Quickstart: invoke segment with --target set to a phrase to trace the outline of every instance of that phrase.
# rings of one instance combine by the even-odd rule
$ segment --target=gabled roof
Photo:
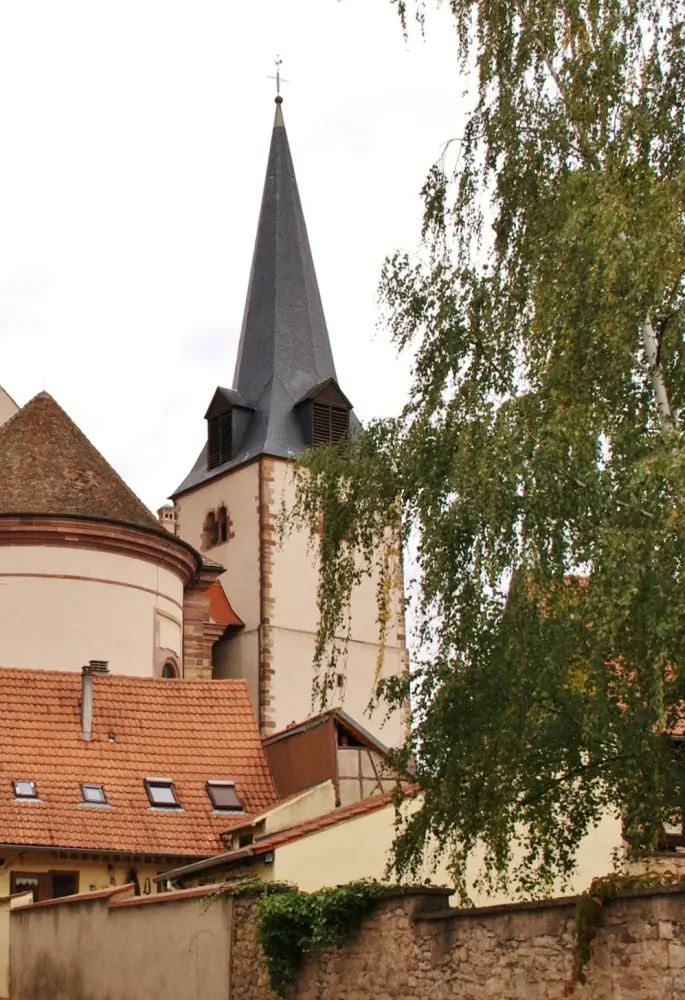
[[[209,418],[213,415],[213,411],[224,403],[224,406],[220,408],[225,408],[225,405],[239,407],[250,410],[252,408],[239,393],[234,390],[223,387],[217,387],[211,402],[205,414],[205,419]]]
[[[361,743],[384,756],[389,752],[387,747],[350,716],[340,708],[331,708],[308,718],[298,723],[293,723],[281,730],[263,739],[263,746],[269,746],[282,741],[299,733],[316,727],[333,718],[338,726],[350,734]]]
[[[206,444],[192,470],[175,491],[175,496],[261,454],[286,458],[296,455],[308,445],[295,406],[312,388],[336,377],[335,367],[292,159],[280,104],[277,103],[232,391],[254,409],[241,440],[230,461],[208,470]]]
[[[209,599],[210,613],[212,621],[219,625],[243,627],[244,623],[234,611],[226,595],[220,580],[217,580],[208,588],[207,595]]]
[[[138,498],[51,396],[43,391],[31,400],[0,428],[0,514],[27,514],[80,517],[118,521],[168,535],[167,531]]]
[[[248,814],[262,812],[277,800],[246,683],[241,680],[168,680],[110,675],[93,675],[93,733],[91,742],[83,740],[80,719],[81,675],[73,673],[4,668],[0,670],[0,837],[1,843],[69,849],[200,857],[220,851],[219,834],[246,819],[242,814],[214,812],[205,787],[206,780],[232,780]],[[143,784],[145,777],[172,779],[182,809],[152,809]],[[92,806],[81,803],[81,783],[103,784],[109,806]],[[40,801],[19,801],[13,798],[13,779],[34,780]]]
[[[332,388],[335,392],[350,410],[352,408],[352,404],[342,391],[334,378],[327,378],[313,386],[305,392],[303,396],[296,401],[296,405],[300,405],[317,397],[324,389],[328,387]]]
[[[362,800],[345,807],[341,807],[323,815],[255,841],[247,847],[220,854],[208,859],[164,873],[156,878],[156,882],[180,879],[193,875],[201,871],[212,871],[229,867],[250,857],[255,857],[270,853],[280,846],[303,838],[323,830],[373,813],[391,806],[395,792],[386,792]],[[415,794],[416,788],[410,788],[403,791],[404,796]]]

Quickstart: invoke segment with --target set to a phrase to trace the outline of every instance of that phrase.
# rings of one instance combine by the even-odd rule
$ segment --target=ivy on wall
[[[655,886],[676,884],[685,882],[685,875],[668,871],[666,872],[647,872],[640,875],[624,875],[616,873],[594,879],[587,890],[579,897],[575,914],[575,938],[572,975],[564,987],[564,997],[574,994],[577,984],[585,984],[587,978],[585,970],[593,955],[592,943],[599,928],[603,906],[622,892]]]
[[[295,982],[305,953],[321,948],[342,947],[350,940],[366,915],[370,913],[384,887],[374,880],[365,879],[351,882],[341,886],[324,888],[313,892],[303,892],[290,883],[278,882],[263,883],[256,879],[230,881],[208,895],[203,905],[208,906],[221,895],[228,893],[234,896],[250,896],[257,899],[257,925],[258,935],[273,992],[280,997],[284,996],[288,987]]]

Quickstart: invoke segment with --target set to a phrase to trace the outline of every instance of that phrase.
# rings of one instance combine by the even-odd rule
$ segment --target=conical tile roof
[[[68,516],[113,520],[167,534],[154,516],[137,497],[63,410],[49,394],[42,392],[31,400],[0,428],[0,515],[21,514]]]

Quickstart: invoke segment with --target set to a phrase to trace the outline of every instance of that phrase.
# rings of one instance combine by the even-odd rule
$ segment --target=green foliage
[[[311,893],[302,892],[292,886],[289,891],[265,894],[260,897],[258,907],[258,933],[268,970],[272,989],[279,996],[284,996],[287,988],[295,981],[305,952],[328,947],[341,947],[348,941],[365,915],[370,912],[381,889],[378,883],[371,881],[358,881],[334,888],[327,888]]]
[[[614,899],[619,892],[661,885],[681,883],[685,881],[685,876],[670,872],[647,872],[641,875],[622,875],[616,874],[594,879],[587,891],[581,895],[576,906],[575,925],[574,963],[571,977],[565,986],[564,996],[572,995],[578,982],[583,985],[586,981],[585,967],[592,958],[592,943],[595,937],[600,923],[602,908],[607,901]]]
[[[541,894],[571,874],[579,841],[606,812],[623,817],[633,846],[653,847],[662,822],[683,806],[682,766],[667,737],[685,700],[685,504],[682,415],[685,404],[685,1],[677,0],[450,0],[461,58],[473,98],[464,130],[426,177],[422,256],[397,254],[386,262],[380,287],[384,314],[398,348],[413,351],[414,373],[410,399],[400,418],[376,422],[337,448],[311,451],[296,466],[297,501],[284,523],[309,530],[321,560],[316,695],[324,704],[345,649],[350,592],[364,574],[373,574],[381,601],[396,567],[396,537],[405,543],[413,576],[414,668],[410,680],[383,681],[375,693],[392,709],[411,695],[413,727],[398,763],[414,758],[424,804],[401,824],[393,851],[397,875],[416,875],[427,844],[434,840],[447,852],[454,881],[464,898],[466,863],[478,845],[484,849],[481,885]],[[649,359],[641,330],[650,319],[657,357]],[[405,27],[411,7],[423,19],[424,4],[397,3]],[[669,397],[670,416],[659,411],[654,398],[658,387]]]

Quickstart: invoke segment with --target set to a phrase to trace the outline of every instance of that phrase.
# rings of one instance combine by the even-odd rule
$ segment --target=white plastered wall
[[[318,616],[316,601],[318,578],[317,558],[304,533],[293,533],[273,550],[270,616],[274,674],[272,681],[272,696],[275,700],[277,729],[304,718],[319,706],[312,706],[313,662]],[[353,592],[350,610],[350,632],[346,658],[341,668],[342,687],[332,691],[330,703],[339,705],[387,745],[394,746],[402,741],[404,721],[399,711],[386,721],[381,708],[368,715],[367,709],[374,689],[379,648],[375,578],[365,578]],[[398,612],[400,595],[396,591],[385,646],[382,676],[388,676],[405,669],[405,651],[398,638],[401,627]],[[283,502],[288,508],[293,502],[295,489],[289,464],[275,460],[272,465],[274,471],[272,517],[278,518]]]
[[[329,827],[301,839],[278,846],[275,852],[273,875],[275,879],[293,882],[306,892],[363,878],[383,878],[394,835],[395,810],[391,805],[352,820]],[[564,890],[558,885],[552,895],[580,893],[588,887],[593,878],[610,873],[613,869],[613,851],[622,846],[620,821],[607,815],[596,828],[581,843],[577,858],[578,866],[570,886]],[[514,901],[512,895],[504,893],[488,896],[474,893],[472,898],[475,905],[487,905]],[[432,873],[426,865],[423,875],[437,885],[451,885],[450,878],[443,863]],[[468,869],[467,880],[472,883],[480,865],[480,857],[475,854]]]
[[[78,670],[91,659],[108,660],[111,673],[150,676],[154,673],[156,645],[163,630],[163,645],[182,657],[183,583],[181,578],[166,568],[139,558],[80,547],[18,546],[0,546],[0,665],[33,669]]]
[[[216,480],[212,480],[200,488],[179,498],[176,504],[179,537],[202,552],[203,527],[207,513],[225,505],[230,519],[230,530],[233,536],[224,543],[206,550],[207,557],[221,564],[227,571],[221,578],[232,606],[245,625],[244,633],[258,628],[260,618],[259,529],[258,511],[259,495],[258,463],[254,462]]]

